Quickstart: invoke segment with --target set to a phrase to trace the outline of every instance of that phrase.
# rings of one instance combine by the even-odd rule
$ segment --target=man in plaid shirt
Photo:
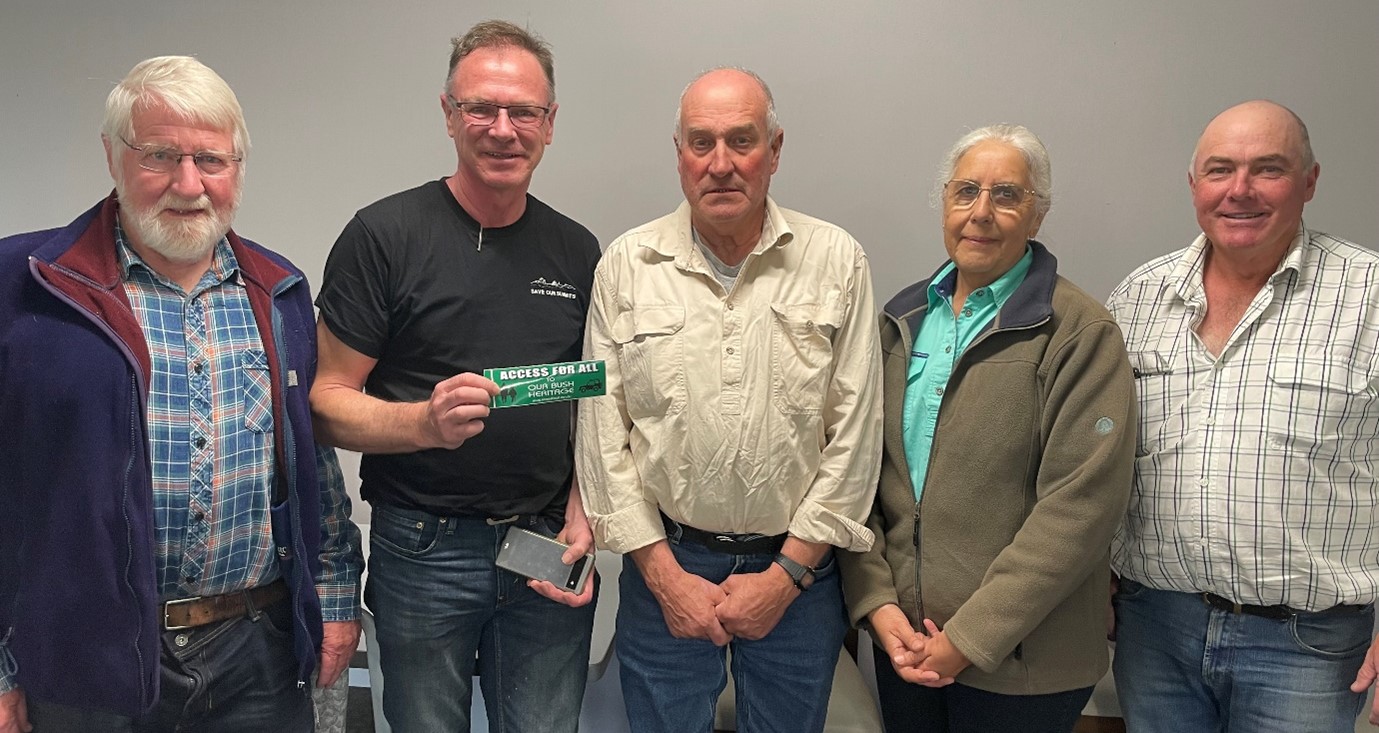
[[[1319,172],[1303,123],[1292,111],[1272,102],[1252,101],[1228,109],[1210,122],[1198,142],[1188,180],[1202,233],[1190,247],[1153,260],[1132,273],[1111,295],[1108,308],[1124,331],[1139,398],[1140,429],[1130,510],[1112,545],[1112,563],[1121,580],[1115,598],[1117,645],[1114,672],[1128,727],[1136,731],[1234,731],[1296,733],[1351,730],[1376,671],[1379,643],[1372,643],[1375,599],[1379,594],[1379,480],[1373,459],[1379,436],[1379,258],[1374,252],[1303,225],[1302,209],[1315,193]]]
[[[307,682],[315,670],[323,687],[338,679],[358,641],[359,547],[335,455],[315,443],[306,399],[315,368],[314,323],[308,286],[301,272],[280,256],[239,237],[229,228],[240,199],[248,137],[239,103],[220,76],[190,57],[159,57],[138,64],[108,98],[102,136],[116,192],[66,227],[0,240],[0,444],[8,458],[0,479],[0,731],[313,731],[314,719]]]

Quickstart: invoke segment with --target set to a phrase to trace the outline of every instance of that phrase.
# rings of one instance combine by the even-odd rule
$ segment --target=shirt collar
[[[1033,252],[1027,243],[1024,253],[1017,263],[990,284],[986,289],[990,291],[991,301],[997,309],[1001,308],[1024,280],[1033,262]],[[955,287],[957,274],[955,264],[950,260],[933,278],[928,289],[928,300],[930,310],[937,307],[951,298]]]
[[[1190,245],[1169,276],[1169,281],[1173,283],[1176,296],[1183,302],[1191,302],[1196,294],[1204,293],[1203,274],[1209,240],[1203,232]],[[1305,263],[1306,245],[1310,238],[1305,223],[1301,222],[1287,251],[1269,281],[1274,282],[1279,276],[1289,272],[1300,273]]]
[[[650,238],[643,245],[666,257],[688,260],[695,248],[690,206],[687,201],[681,203],[672,216],[677,236],[666,236]],[[773,247],[782,247],[793,241],[793,234],[781,210],[768,195],[766,202],[766,215],[764,219],[760,238],[753,250],[753,254],[761,253]]]

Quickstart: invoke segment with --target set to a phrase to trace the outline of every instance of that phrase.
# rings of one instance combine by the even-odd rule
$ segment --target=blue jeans
[[[261,611],[257,618],[240,617],[188,630],[163,632],[160,659],[160,698],[148,715],[136,720],[112,714],[29,700],[29,714],[36,733],[170,733],[174,731],[196,731],[200,733],[239,733],[245,731],[273,731],[277,733],[310,733],[315,729],[310,690],[297,688],[298,665],[292,648],[291,600],[282,600]]]
[[[831,553],[818,570],[814,585],[795,599],[778,624],[764,639],[731,641],[737,712],[737,730],[743,733],[806,733],[823,729],[833,677],[847,625],[835,559]],[[621,579],[616,641],[623,693],[632,732],[710,732],[718,697],[726,686],[725,650],[706,640],[674,638],[669,632],[660,607],[631,558],[625,557]],[[719,553],[689,542],[671,543],[672,551],[684,570],[719,584],[731,574],[762,572],[770,566],[775,553],[737,556]]]
[[[525,578],[495,567],[496,555],[510,524],[492,525],[482,518],[440,517],[425,512],[378,505],[373,506],[366,601],[375,618],[384,691],[383,710],[395,733],[464,733],[470,730],[470,702],[476,655],[490,731],[576,732],[585,687],[595,603],[574,609],[544,598],[527,587]],[[553,535],[546,527],[527,527]]]
[[[1070,733],[1094,690],[1092,686],[1058,693],[1035,695],[1014,695],[995,693],[956,683],[938,688],[932,688],[907,682],[896,673],[887,655],[878,649],[874,655],[877,685],[882,715],[886,730],[891,732],[920,731],[927,733],[985,733],[995,731],[1019,731],[1023,733]]]
[[[1120,702],[1129,730],[1135,733],[1166,731],[1237,731],[1241,733],[1351,733],[1365,696],[1348,691],[1371,641],[1374,622],[1373,607],[1361,611],[1301,614],[1284,621],[1228,612],[1207,606],[1197,594],[1155,590],[1124,578],[1114,599],[1117,627],[1114,672]]]

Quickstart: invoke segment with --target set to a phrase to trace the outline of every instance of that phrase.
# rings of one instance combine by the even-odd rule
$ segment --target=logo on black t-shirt
[[[550,296],[571,299],[577,299],[577,290],[575,286],[555,280],[550,282],[542,276],[530,282],[531,287],[530,294],[537,295]]]

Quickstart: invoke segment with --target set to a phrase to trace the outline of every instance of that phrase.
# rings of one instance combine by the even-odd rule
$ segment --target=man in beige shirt
[[[878,476],[881,432],[879,355],[868,261],[855,239],[834,225],[779,207],[767,196],[784,141],[769,90],[755,73],[719,68],[699,76],[683,92],[674,140],[685,202],[675,212],[624,234],[608,248],[596,272],[585,342],[586,358],[607,360],[608,394],[581,403],[576,462],[591,526],[599,545],[625,554],[616,642],[632,730],[710,730],[715,698],[725,686],[724,646],[732,647],[739,725],[775,730],[822,730],[833,669],[846,625],[831,548],[867,551],[874,537],[864,526]]]

